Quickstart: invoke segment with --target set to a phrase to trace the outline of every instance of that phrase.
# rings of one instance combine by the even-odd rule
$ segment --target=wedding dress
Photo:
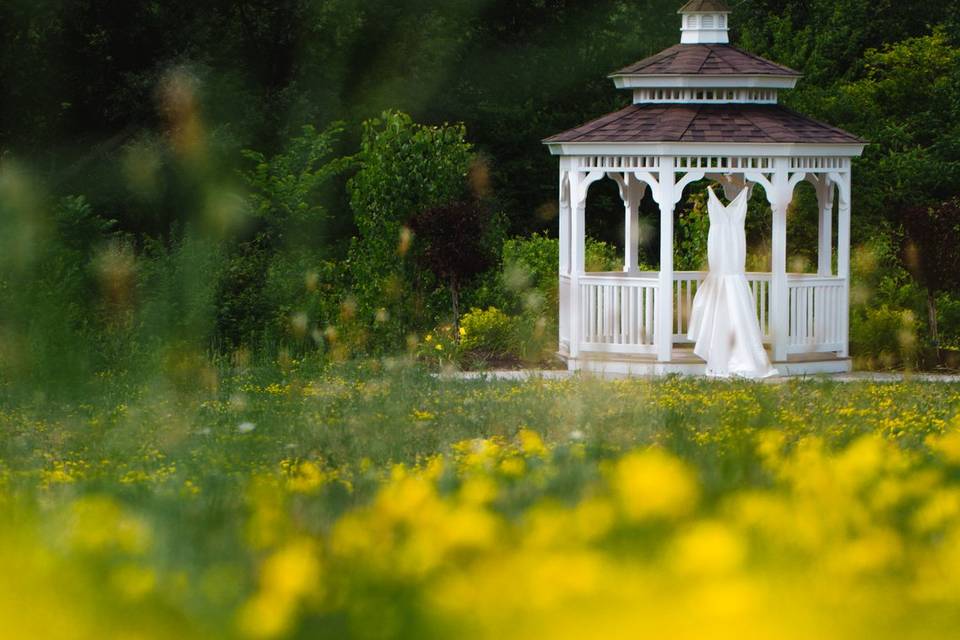
[[[708,253],[709,273],[696,292],[689,325],[688,338],[695,342],[694,353],[706,362],[707,376],[726,377],[733,375],[749,378],[764,378],[776,375],[764,348],[754,300],[745,273],[746,248],[745,223],[748,201],[746,188],[726,208],[709,188],[709,218]]]

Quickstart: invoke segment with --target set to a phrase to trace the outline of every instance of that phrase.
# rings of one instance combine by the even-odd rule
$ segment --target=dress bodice
[[[708,259],[710,272],[719,275],[735,275],[744,274],[746,255],[745,220],[748,202],[746,188],[726,207],[719,201],[711,186],[708,190],[708,209],[710,224],[708,239]]]

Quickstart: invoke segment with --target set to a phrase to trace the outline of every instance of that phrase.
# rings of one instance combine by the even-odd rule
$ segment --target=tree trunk
[[[938,366],[942,363],[941,352],[941,347],[939,338],[937,316],[937,310],[936,297],[932,292],[928,292],[927,300],[928,314],[928,322],[932,341],[936,351],[936,357]]]
[[[460,340],[460,321],[459,298],[459,288],[456,279],[452,278],[449,283],[454,321],[453,324],[454,338],[456,343],[459,344]]]

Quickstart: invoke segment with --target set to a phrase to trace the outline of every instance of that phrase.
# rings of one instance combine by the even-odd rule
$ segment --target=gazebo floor
[[[691,347],[675,347],[670,362],[661,362],[653,355],[618,354],[594,352],[582,352],[578,358],[574,359],[563,353],[559,354],[571,371],[587,371],[600,374],[650,376],[657,376],[674,374],[687,375],[704,375],[706,369],[705,362],[694,354]],[[786,361],[772,362],[781,376],[800,376],[852,372],[852,362],[850,358],[840,357],[833,353],[800,353],[789,355]]]

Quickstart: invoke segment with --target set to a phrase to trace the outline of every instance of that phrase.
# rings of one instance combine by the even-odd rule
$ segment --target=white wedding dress
[[[710,225],[708,239],[709,273],[696,292],[689,325],[688,338],[695,342],[694,353],[706,362],[707,376],[721,377],[738,376],[748,378],[764,378],[776,375],[764,348],[754,300],[745,273],[746,248],[745,223],[749,190],[745,189],[725,208],[710,188],[708,208]]]

